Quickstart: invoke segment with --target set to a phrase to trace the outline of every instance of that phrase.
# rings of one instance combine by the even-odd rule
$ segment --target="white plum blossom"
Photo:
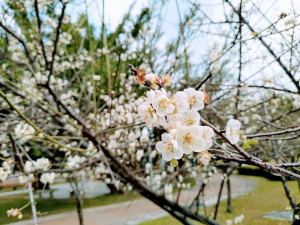
[[[188,88],[184,90],[184,92],[187,96],[188,101],[190,108],[195,110],[197,111],[204,108],[204,97],[205,97],[203,92],[202,91],[198,91],[193,88]]]
[[[142,119],[146,124],[148,126],[152,126],[153,123],[156,122],[157,118],[157,116],[154,109],[152,107],[149,102],[146,102],[144,103],[138,107],[138,112],[140,115]]]
[[[9,171],[10,169],[10,164],[6,161],[5,160],[2,164],[2,167],[5,169],[3,170]]]
[[[27,183],[29,181],[33,180],[34,178],[33,174],[28,175],[30,176],[24,175],[22,175],[18,177],[18,179],[21,185],[22,184]]]
[[[203,151],[201,152],[201,156],[199,160],[199,161],[201,165],[206,166],[208,165],[211,159],[211,154],[207,151]]]
[[[165,133],[163,134],[162,135],[162,141],[157,142],[156,147],[157,151],[161,153],[162,154],[162,158],[166,161],[169,161],[173,159],[178,159],[182,158],[183,154],[183,153],[182,149],[178,147],[178,144],[174,139],[172,135]]]
[[[35,165],[37,169],[40,169],[45,170],[49,169],[50,165],[50,162],[48,158],[40,158],[36,160]]]
[[[49,173],[45,173],[41,175],[40,182],[44,184],[48,184],[46,183],[52,184],[54,181],[55,177],[55,173],[53,172]]]
[[[8,172],[6,171],[1,167],[0,168],[0,179],[2,182],[6,180],[8,175]]]
[[[161,76],[161,78],[163,82],[164,86],[170,86],[171,84],[171,76],[167,74],[165,74]]]
[[[36,170],[35,162],[33,161],[26,161],[25,164],[24,168],[25,172],[31,172]]]
[[[241,125],[240,121],[234,119],[230,119],[227,124],[226,129],[226,136],[232,144],[237,144],[239,140],[240,130]]]
[[[169,132],[173,137],[176,137],[176,130],[181,126],[181,122],[180,122],[182,118],[180,113],[180,121],[178,117],[174,118],[172,115],[172,117],[168,117],[168,124],[167,122],[165,126],[164,126]]]
[[[157,115],[162,116],[164,116],[173,112],[175,108],[171,101],[167,96],[162,95],[160,96],[154,100],[153,105],[153,107],[156,111]]]
[[[81,157],[77,155],[73,156],[68,156],[66,164],[66,168],[72,169],[73,168],[78,168],[80,164],[84,162],[85,161],[85,157]]]
[[[174,98],[174,104],[175,106],[174,113],[179,113],[187,111],[189,108],[188,98],[186,94],[182,91],[179,91],[175,93]]]
[[[212,143],[212,138],[214,134],[214,133],[213,129],[207,126],[204,126],[202,127],[203,131],[202,138],[204,139],[206,146],[205,145],[205,150],[207,150],[212,146],[213,142]]]
[[[194,125],[190,126],[181,126],[177,131],[177,140],[179,145],[182,149],[185,154],[189,154],[193,152],[200,152],[204,150],[206,145],[204,139],[202,138],[203,130],[200,126]]]
[[[22,210],[17,208],[12,208],[9,210],[7,210],[7,215],[8,217],[12,216],[14,217],[18,217],[18,219],[22,219],[23,217]]]
[[[197,111],[193,110],[189,110],[183,113],[182,114],[182,125],[186,126],[199,125],[200,121],[200,115]]]
[[[141,159],[144,155],[144,151],[142,150],[138,150],[136,154],[137,161],[140,161]]]
[[[23,143],[32,138],[35,131],[33,127],[26,123],[22,123],[24,122],[17,124],[14,130],[14,132],[16,136],[19,140],[22,144]]]
[[[167,126],[167,122],[165,117],[157,117],[157,120],[151,125],[154,127],[158,127],[162,126],[164,128],[168,127]]]

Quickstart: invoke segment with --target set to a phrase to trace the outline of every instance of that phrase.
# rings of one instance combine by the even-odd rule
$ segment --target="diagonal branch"
[[[59,18],[58,25],[56,31],[56,36],[54,42],[54,49],[53,49],[51,61],[48,69],[49,73],[47,84],[48,85],[49,85],[51,76],[53,72],[53,67],[57,50],[58,42],[59,42],[59,38],[61,30],[62,22],[65,13],[66,5],[68,3],[64,3],[64,1],[62,1],[62,10]]]
[[[6,26],[1,22],[3,21],[0,21],[0,27],[2,27],[5,31],[11,35],[16,39],[17,39],[22,46],[23,46],[25,53],[29,60],[35,72],[36,69],[35,68],[34,60],[31,55],[30,51],[29,51],[27,46],[24,40]]]
[[[236,144],[231,144],[231,143],[221,130],[220,130],[211,124],[207,121],[202,118],[201,117],[201,121],[202,125],[208,126],[212,128],[216,134],[232,147],[248,162],[251,164],[263,169],[269,170],[269,171],[274,173],[278,173],[284,176],[290,177],[295,180],[300,180],[300,175],[298,174],[296,174],[290,171],[279,167],[273,164],[259,160],[249,154]]]
[[[42,50],[43,55],[45,63],[45,67],[48,68],[48,62],[46,54],[45,47],[43,41],[43,36],[41,30],[41,20],[39,14],[38,0],[35,0],[34,3],[35,12],[37,19],[38,25],[39,39]]]

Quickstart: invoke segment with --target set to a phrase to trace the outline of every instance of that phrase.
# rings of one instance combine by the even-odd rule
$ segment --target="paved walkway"
[[[44,190],[39,194],[35,194],[35,197],[47,198],[56,199],[69,199],[71,196],[72,188],[70,184],[71,183],[61,183],[59,184],[53,184],[50,186],[51,190]],[[85,192],[85,198],[94,198],[101,195],[108,194],[111,192],[105,183],[101,181],[87,181],[89,182],[80,183],[81,186],[82,184],[82,188]],[[29,192],[27,188],[25,189],[17,190],[5,192],[0,193],[0,197],[5,196],[16,195],[21,194],[25,194]],[[7,184],[4,185],[11,186],[16,186],[21,185],[17,182],[13,183],[14,182],[11,178],[11,180],[5,183]]]
[[[111,205],[84,209],[84,216],[85,224],[92,225],[125,225],[138,224],[142,222],[162,217],[167,215],[166,212],[147,199],[139,199],[127,202]],[[76,211],[49,216],[39,218],[39,225],[79,225]],[[252,191],[256,188],[256,183],[252,180],[236,176],[231,176],[231,180],[232,196],[234,197],[248,193]],[[205,190],[206,201],[206,205],[215,204],[220,182],[220,175],[216,175],[208,184]],[[191,189],[183,191],[180,198],[180,204],[185,205],[190,204],[198,191],[199,185],[197,184]],[[13,224],[16,225],[31,225],[32,221],[21,221]],[[226,199],[226,187],[222,194],[222,199]]]

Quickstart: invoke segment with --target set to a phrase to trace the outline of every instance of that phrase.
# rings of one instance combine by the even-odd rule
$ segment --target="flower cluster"
[[[164,160],[169,161],[173,159],[179,159],[183,157],[183,154],[190,154],[193,152],[200,152],[208,150],[212,145],[213,129],[207,126],[200,126],[200,115],[197,111],[204,108],[204,94],[202,91],[198,91],[192,88],[188,88],[184,90],[176,92],[173,96],[169,97],[167,93],[164,89],[158,90],[151,90],[147,92],[147,97],[145,102],[139,106],[138,111],[143,121],[150,127],[157,127],[161,126],[168,131],[161,136],[162,140],[157,143],[156,146],[157,151],[161,153]],[[205,158],[210,157],[210,154],[203,154]],[[202,164],[207,164],[206,162]]]
[[[28,176],[24,174],[24,175],[19,176],[18,179],[20,183],[20,184],[24,184],[34,179],[34,175],[32,174],[31,174]]]
[[[0,167],[0,179],[2,182],[6,180],[8,176],[11,172],[11,170],[10,169],[13,162],[11,158],[8,158],[7,160],[2,163],[2,167]]]
[[[39,169],[42,170],[48,170],[50,166],[50,162],[48,158],[40,158],[35,161],[31,160],[33,161],[26,161],[25,164],[24,168],[25,172],[32,172]]]
[[[140,69],[140,70],[135,68],[131,65],[129,66],[132,72],[135,76],[137,82],[138,82],[142,85],[148,87],[152,89],[157,89],[160,87],[166,86],[170,86],[171,82],[171,78],[170,75],[165,74],[160,77],[152,73],[147,73],[143,70],[145,69]]]
[[[154,74],[146,74],[143,69],[139,70],[130,65],[130,69],[135,76],[137,81],[150,89],[147,93],[145,101],[138,107],[138,112],[141,118],[149,128],[162,127],[168,132],[161,134],[161,140],[156,145],[156,150],[162,154],[162,158],[166,161],[171,161],[171,165],[177,166],[178,162],[176,160],[182,158],[184,154],[188,155],[194,152],[201,152],[198,163],[205,166],[208,165],[212,155],[207,151],[212,145],[212,139],[214,132],[212,128],[208,126],[200,126],[200,121],[201,117],[198,111],[204,108],[205,103],[209,102],[204,92],[189,88],[176,92],[173,96],[169,96],[165,89],[155,90],[159,87],[162,87],[166,83],[170,84],[171,80],[169,76],[168,77],[160,78]],[[235,119],[230,119],[227,124],[226,129],[226,136],[231,144],[237,144],[239,140],[241,123]]]
[[[17,208],[12,208],[9,210],[7,210],[7,215],[8,217],[12,216],[14,217],[18,217],[18,219],[22,219],[23,217],[22,210]]]
[[[237,224],[242,223],[243,219],[244,219],[244,215],[242,214],[239,216],[235,217],[234,221],[232,220],[226,220],[226,224],[229,225]]]
[[[50,183],[51,185],[54,181],[55,177],[55,173],[53,172],[49,173],[45,173],[41,175],[40,182],[44,184]]]

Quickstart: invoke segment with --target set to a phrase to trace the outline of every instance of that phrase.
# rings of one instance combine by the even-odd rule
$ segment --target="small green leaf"
[[[250,139],[249,141],[248,139],[248,144],[253,145],[259,144],[258,143],[258,141],[254,139]]]
[[[246,150],[244,149],[250,149],[251,147],[251,146],[247,141],[243,141],[243,144],[242,149]]]
[[[41,152],[39,150],[35,149],[34,149],[32,153],[32,155],[36,156],[37,157],[41,156]]]

